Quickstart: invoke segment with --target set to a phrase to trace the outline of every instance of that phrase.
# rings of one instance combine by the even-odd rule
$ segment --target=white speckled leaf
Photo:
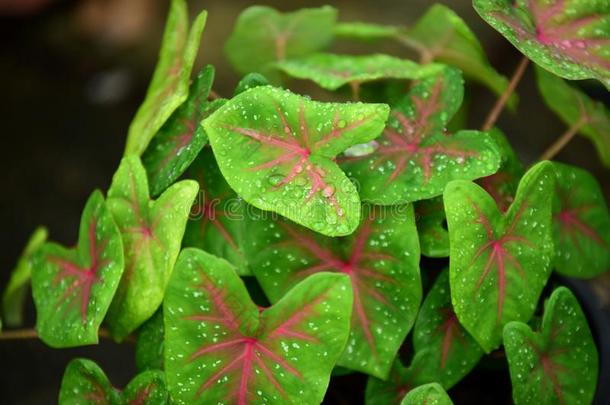
[[[401,405],[453,405],[453,403],[448,395],[441,385],[437,383],[430,383],[415,388],[408,393],[407,394],[401,403]]]

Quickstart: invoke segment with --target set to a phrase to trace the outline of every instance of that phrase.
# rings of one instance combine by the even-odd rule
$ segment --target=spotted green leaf
[[[360,200],[356,188],[334,161],[337,155],[353,145],[370,141],[380,134],[388,115],[388,107],[382,104],[342,103],[325,103],[313,101],[284,90],[268,86],[249,89],[235,97],[203,122],[221,171],[228,184],[247,202],[261,209],[276,212],[298,223],[328,236],[337,236],[349,234],[358,226],[360,215]]]
[[[95,191],[89,198],[82,213],[77,247],[69,249],[49,241],[37,249],[32,258],[32,290],[37,313],[36,328],[41,339],[51,347],[67,347],[98,343],[98,329],[106,313],[117,288],[124,268],[123,249],[120,233],[116,225],[100,191]]]
[[[296,78],[311,80],[324,89],[335,90],[347,84],[357,88],[363,82],[375,81],[383,79],[416,79],[435,74],[443,69],[443,65],[433,65],[422,66],[412,61],[381,54],[359,56],[341,55],[326,53],[318,53],[300,58],[290,59],[277,63],[277,67],[289,75]]]
[[[469,373],[483,355],[483,351],[476,342],[462,326],[459,322],[452,306],[449,282],[449,270],[444,270],[439,274],[421,307],[413,330],[413,344],[415,352],[427,350],[428,355],[422,367],[428,370],[426,374],[435,376],[435,381],[441,384],[445,389],[449,389]]]
[[[348,274],[354,298],[352,317],[352,328],[346,348],[337,365],[383,378],[387,376],[397,352],[414,321],[420,304],[422,292],[419,271],[419,247],[412,206],[377,207],[364,205],[361,224],[351,236],[340,238],[328,238],[281,219],[274,219],[265,213],[248,216],[254,220],[247,223],[248,237],[246,252],[253,272],[271,302],[277,301],[297,283],[312,274],[323,271],[330,271]]]
[[[266,75],[276,83],[277,78],[273,69],[273,62],[305,55],[327,48],[333,40],[333,30],[337,17],[337,11],[333,7],[327,6],[316,8],[305,8],[289,13],[282,13],[272,8],[263,6],[252,6],[243,11],[238,19],[231,35],[225,44],[225,51],[230,62],[237,71],[242,74],[253,72],[259,72]]]
[[[453,403],[443,387],[437,383],[429,383],[415,388],[408,393],[407,394],[401,403],[401,405],[453,405]]]
[[[31,279],[32,263],[32,257],[34,252],[46,241],[48,234],[47,229],[43,227],[38,227],[30,237],[21,255],[5,289],[2,298],[2,321],[7,325],[11,327],[17,327],[22,325],[23,321],[23,314],[25,302]]]
[[[136,368],[141,371],[151,369],[163,369],[164,332],[163,313],[160,307],[152,317],[148,320],[139,328],[137,338],[135,352]]]
[[[586,171],[576,167],[558,163],[554,163],[557,178],[553,206],[553,233],[555,248],[555,255],[554,266],[559,273],[572,277],[590,278],[610,270],[610,215],[600,186],[594,177]]]
[[[365,405],[399,405],[408,392],[421,385],[434,382],[434,375],[430,373],[425,364],[429,361],[430,355],[426,349],[415,354],[409,366],[405,368],[399,358],[395,360],[390,373],[387,379],[383,380],[370,376],[367,382],[365,394]]]
[[[214,68],[208,64],[199,74],[191,86],[187,100],[172,114],[152,140],[142,157],[142,161],[147,172],[151,195],[157,196],[180,177],[196,157],[207,142],[207,137],[201,125],[201,121],[222,105],[226,101],[221,99],[208,102],[208,96],[212,85],[214,74]]]
[[[532,317],[540,294],[550,274],[550,265],[554,253],[552,240],[551,209],[555,175],[551,162],[544,161],[532,167],[521,180],[514,201],[505,214],[501,213],[492,197],[476,184],[464,181],[450,182],[443,194],[450,240],[450,279],[452,302],[459,321],[487,353],[496,348],[501,344],[502,327],[510,321],[527,321]]]
[[[199,248],[228,261],[234,266],[240,275],[249,275],[250,271],[243,250],[243,240],[247,231],[244,220],[246,205],[229,186],[221,174],[211,149],[206,146],[192,165],[188,172],[189,177],[198,181],[200,189],[199,195],[193,206],[184,237],[183,246]]]
[[[541,327],[539,331],[534,332],[527,324],[519,322],[511,322],[504,327],[504,345],[509,367],[513,390],[513,399],[516,405],[527,404],[591,404],[595,393],[598,371],[598,353],[586,319],[574,295],[566,287],[558,287],[546,303]]]
[[[435,198],[414,202],[415,214],[422,255],[429,257],[449,257],[449,238],[446,225],[446,219],[442,197],[433,197]]]
[[[415,84],[407,96],[393,108],[390,118],[382,136],[375,140],[377,147],[373,153],[362,156],[341,158],[341,166],[347,174],[359,183],[361,199],[373,203],[387,205],[425,199],[440,195],[449,181],[457,179],[470,180],[495,173],[500,165],[500,153],[496,144],[486,133],[467,130],[451,134],[445,131],[446,125],[459,108],[463,97],[463,84],[460,72],[452,68],[445,68],[442,74],[425,78]]]
[[[584,93],[561,79],[540,69],[537,69],[538,86],[545,102],[556,115],[574,131],[590,139],[595,146],[601,160],[606,167],[610,167],[610,110],[603,103],[593,100]]]
[[[107,204],[114,217],[121,232],[123,242],[125,261],[125,271],[106,318],[111,333],[116,339],[121,340],[133,331],[152,315],[162,302],[166,286],[180,249],[180,244],[191,207],[198,190],[196,182],[189,180],[180,181],[169,188],[156,200],[150,200],[146,173],[139,158],[133,155],[123,158],[120,167],[115,174],[109,191]]]
[[[242,281],[228,262],[197,249],[188,248],[181,253],[164,302],[164,314],[166,331],[165,362],[168,385],[175,404],[246,403],[282,404],[286,403],[317,404],[321,402],[328,385],[331,372],[347,340],[352,301],[348,276],[328,273],[312,275],[289,291],[282,299],[269,308],[259,308],[252,301]]]
[[[497,30],[525,55],[541,67],[557,75],[571,80],[593,78],[599,80],[610,89],[610,3],[606,0],[473,0],[474,7],[484,20]]]
[[[145,97],[134,118],[129,128],[125,151],[125,155],[132,154],[141,155],[146,149],[151,140],[178,107],[187,99],[190,76],[198,50],[201,36],[206,22],[207,12],[203,11],[198,15],[189,30],[188,12],[186,0],[172,0],[159,55],[159,59]]]
[[[59,405],[120,405],[124,404],[137,405],[160,405],[169,404],[169,399],[163,372],[156,370],[151,370],[138,374],[127,386],[123,391],[114,388],[101,368],[94,361],[78,358],[71,361],[65,370],[61,385],[59,397]]]

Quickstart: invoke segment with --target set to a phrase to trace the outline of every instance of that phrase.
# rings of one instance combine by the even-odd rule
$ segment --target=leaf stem
[[[586,123],[586,119],[582,118],[574,124],[565,131],[551,146],[547,148],[545,152],[541,155],[540,160],[550,160],[554,158],[572,139],[578,132]]]
[[[351,89],[352,97],[352,101],[359,101],[360,99],[360,81],[350,81],[349,84]]]
[[[513,93],[524,74],[529,63],[529,59],[525,56],[523,56],[512,76],[509,84],[495,104],[489,113],[481,129],[485,131],[493,127],[504,108],[509,98]]]

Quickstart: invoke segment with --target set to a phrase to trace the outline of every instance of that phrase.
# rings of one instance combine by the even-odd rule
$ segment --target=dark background
[[[0,286],[5,286],[11,270],[32,230],[39,224],[47,225],[52,239],[70,246],[75,242],[82,208],[93,188],[107,189],[121,157],[128,125],[142,98],[154,66],[169,2],[160,0],[0,0],[0,126],[2,133],[0,183],[3,188],[0,213]],[[6,404],[46,404],[55,402],[64,368],[71,357],[84,356],[97,360],[116,386],[123,387],[134,373],[133,344],[117,345],[104,340],[99,346],[66,350],[52,350],[37,340],[0,341],[0,402]],[[432,2],[424,0],[310,1],[246,1],[211,0],[190,2],[192,12],[206,7],[209,13],[197,66],[210,63],[217,67],[215,88],[219,94],[231,94],[238,78],[224,59],[222,47],[239,12],[251,4],[267,4],[286,11],[301,7],[331,4],[338,8],[343,21],[355,20],[404,25],[411,24]],[[531,164],[566,127],[544,106],[537,93],[531,68],[518,88],[521,101],[517,114],[504,113],[499,122],[525,162]],[[480,19],[466,0],[440,1],[450,6],[463,17],[481,40],[493,65],[509,77],[520,57],[514,48]],[[592,170],[604,187],[606,196],[610,196],[609,172],[601,166],[594,149],[588,140],[578,137],[556,159]],[[489,403],[510,403],[506,372],[497,372],[470,384],[490,392]],[[472,104],[469,127],[479,127],[495,99],[485,88],[471,86]],[[339,43],[335,49],[349,53],[356,47],[361,51],[386,51],[400,56],[411,57],[401,47]],[[592,282],[600,299],[608,305],[608,276]],[[606,91],[587,81],[584,86],[593,96],[608,97]],[[352,379],[337,383],[344,390],[358,391]],[[34,325],[33,304],[29,301],[27,327]],[[330,403],[348,403],[346,399],[333,393]]]

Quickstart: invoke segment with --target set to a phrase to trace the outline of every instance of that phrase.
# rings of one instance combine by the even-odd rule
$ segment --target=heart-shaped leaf
[[[378,204],[388,205],[430,198],[441,194],[449,181],[456,179],[471,180],[494,173],[500,165],[500,154],[494,141],[484,133],[476,131],[460,131],[454,134],[447,134],[444,127],[459,108],[463,95],[463,82],[459,71],[451,68],[445,68],[442,74],[425,78],[412,87],[410,92],[392,111],[391,117],[382,136],[376,140],[378,147],[373,153],[363,156],[342,158],[342,167],[348,175],[356,180],[360,187],[360,195],[363,200]]]
[[[412,206],[377,207],[365,205],[363,209],[362,222],[354,234],[343,238],[327,238],[284,220],[265,220],[266,213],[259,213],[260,220],[253,220],[247,224],[249,241],[246,245],[246,252],[254,274],[271,302],[277,301],[296,283],[314,273],[324,271],[340,272],[349,276],[354,298],[352,318],[352,328],[346,348],[337,365],[371,374],[382,378],[386,377],[399,348],[415,320],[422,294],[419,270],[419,247]]]
[[[382,380],[372,376],[368,378],[365,394],[365,405],[397,405],[401,403],[406,394],[415,388],[421,385],[434,382],[434,374],[428,374],[429,370],[426,365],[431,356],[426,349],[415,354],[409,367],[404,367],[399,358],[395,360],[390,373],[386,380]]]
[[[30,237],[21,255],[5,289],[2,298],[2,321],[7,325],[13,327],[21,326],[23,322],[23,314],[25,302],[31,278],[32,266],[32,257],[35,251],[46,241],[48,234],[47,229],[43,227],[38,227]]]
[[[594,0],[588,1],[570,0],[473,0],[473,5],[482,18],[497,30],[525,55],[543,68],[559,76],[572,80],[594,78],[599,80],[610,88],[610,14],[610,3],[604,0]]]
[[[594,101],[583,92],[570,85],[565,81],[541,69],[537,69],[537,76],[538,86],[545,102],[549,107],[556,114],[570,127],[570,131],[576,132],[590,139],[595,146],[601,160],[606,167],[610,167],[610,110],[601,102]]]
[[[415,388],[408,393],[407,394],[401,403],[401,405],[453,405],[453,403],[448,395],[441,385],[437,383],[429,383]]]
[[[136,365],[137,369],[141,371],[151,369],[163,369],[164,332],[164,328],[162,308],[159,308],[152,317],[143,324],[139,329],[136,343],[135,354]]]
[[[199,74],[191,86],[188,98],[172,115],[155,136],[142,156],[142,161],[147,172],[151,195],[157,196],[180,177],[196,157],[207,142],[207,137],[200,122],[225,103],[225,100],[220,99],[209,102],[208,97],[212,85],[214,74],[214,68],[209,64]]]
[[[449,389],[469,373],[483,355],[483,351],[476,342],[460,324],[452,307],[449,283],[449,270],[444,270],[438,276],[422,305],[415,324],[413,334],[413,346],[416,353],[427,349],[429,356],[421,366],[427,369],[426,374],[436,376],[435,381],[441,384],[444,388]]]
[[[81,358],[70,361],[65,371],[60,388],[59,405],[81,405],[85,404],[114,405],[128,404],[133,405],[161,405],[169,403],[168,393],[166,389],[163,372],[156,370],[151,370],[138,374],[127,386],[123,392],[114,388],[101,368],[93,361]]]
[[[389,114],[388,107],[382,104],[349,103],[345,104],[316,102],[281,89],[267,86],[249,89],[235,97],[204,121],[204,125],[223,176],[231,187],[246,201],[260,209],[274,211],[296,222],[328,236],[338,236],[352,233],[359,223],[360,201],[356,188],[334,161],[336,155],[353,145],[370,141],[379,135]]]
[[[492,196],[499,208],[503,213],[507,210],[514,200],[515,195],[519,182],[525,171],[523,166],[504,134],[498,128],[492,128],[488,133],[500,148],[503,160],[499,170],[495,174],[478,179],[477,182],[486,192]]]
[[[553,208],[553,232],[555,248],[555,255],[554,266],[559,273],[572,277],[582,277],[587,278],[594,277],[610,269],[610,215],[599,184],[593,176],[586,171],[579,168],[558,163],[554,163],[557,178]]]
[[[528,321],[534,313],[539,296],[550,274],[553,251],[551,219],[551,208],[555,175],[551,163],[545,161],[534,166],[525,174],[520,183],[513,203],[504,215],[500,212],[492,197],[476,184],[464,181],[455,181],[448,184],[444,194],[444,200],[450,240],[450,280],[452,301],[459,321],[487,353],[500,345],[503,325],[511,321]]]
[[[319,53],[296,59],[290,59],[277,63],[277,67],[292,77],[311,80],[324,89],[335,90],[345,85],[349,84],[356,89],[361,83],[383,79],[417,79],[438,73],[443,69],[443,65],[432,65],[422,66],[412,61],[381,54],[359,56],[341,55],[326,53]]]
[[[187,4],[185,0],[172,0],[167,21],[157,65],[149,86],[144,100],[137,112],[129,128],[125,154],[132,154],[141,155],[146,149],[150,141],[176,109],[187,99],[190,76],[198,50],[201,36],[206,22],[207,12],[203,11],[197,16],[189,30]]]
[[[32,289],[37,312],[36,328],[39,336],[44,342],[53,347],[67,347],[98,343],[98,329],[106,313],[117,288],[124,268],[123,249],[120,232],[116,225],[100,191],[96,191],[89,197],[82,214],[77,248],[67,249],[55,243],[48,242],[37,249],[32,258]]]
[[[164,312],[166,331],[165,362],[169,389],[176,404],[245,403],[286,403],[317,404],[321,402],[328,385],[331,371],[348,338],[352,299],[348,276],[328,273],[313,275],[297,285],[272,307],[264,309],[256,306],[251,300],[243,283],[228,262],[196,249],[185,249],[180,256],[164,302]]]
[[[247,231],[244,222],[244,218],[246,205],[229,186],[220,172],[211,149],[206,146],[189,170],[188,175],[199,182],[200,190],[199,196],[192,208],[190,217],[184,237],[183,246],[199,248],[216,256],[223,258],[233,264],[240,275],[249,275],[250,271],[242,248],[244,235]]]
[[[117,339],[122,339],[133,331],[152,315],[162,302],[166,286],[180,249],[180,243],[183,236],[191,207],[198,190],[197,182],[189,180],[180,181],[169,188],[155,201],[150,201],[146,173],[138,156],[131,155],[123,158],[120,166],[115,174],[109,191],[107,204],[117,223],[122,235],[125,259],[125,271],[122,278],[106,319],[112,335]]]
[[[305,55],[321,50],[329,46],[333,39],[333,30],[337,17],[337,11],[333,7],[327,6],[316,8],[305,8],[289,13],[281,13],[271,7],[257,6],[252,6],[243,11],[240,15],[232,33],[226,43],[225,50],[229,60],[235,69],[242,74],[253,72],[260,72],[272,79],[278,79],[273,75],[272,62]]]
[[[446,224],[446,220],[442,196],[415,202],[415,215],[422,255],[430,257],[449,257],[449,238]]]
[[[546,304],[540,332],[533,332],[528,325],[520,322],[510,322],[504,329],[504,345],[509,367],[513,390],[513,399],[516,405],[527,404],[592,404],[595,391],[598,373],[598,353],[586,319],[574,295],[566,287],[559,287],[554,291]]]

